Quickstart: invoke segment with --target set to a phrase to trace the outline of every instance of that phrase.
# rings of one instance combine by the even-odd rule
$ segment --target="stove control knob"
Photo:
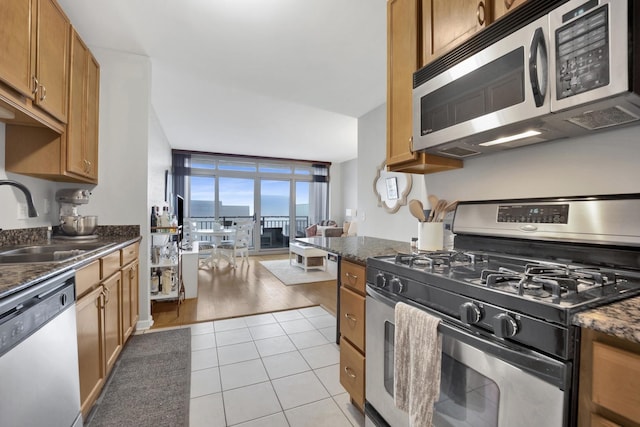
[[[502,338],[506,338],[515,336],[518,332],[518,326],[517,322],[513,317],[506,313],[502,313],[493,317],[493,326],[495,335]]]
[[[379,272],[376,276],[376,285],[381,288],[387,287],[386,286],[386,279],[383,273]]]
[[[392,292],[397,291],[398,293],[402,293],[404,289],[404,286],[401,281],[398,277],[395,277],[391,279],[390,284],[390,289]]]
[[[471,325],[476,324],[481,320],[482,316],[482,312],[479,306],[472,302],[467,302],[462,304],[459,309],[461,321]]]

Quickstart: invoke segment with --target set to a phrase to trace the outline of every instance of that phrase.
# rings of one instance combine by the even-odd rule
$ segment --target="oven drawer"
[[[342,337],[340,341],[340,382],[349,394],[354,404],[363,410],[365,397],[365,357],[354,347]]]
[[[640,376],[640,355],[636,354],[598,342],[593,342],[593,358],[592,373],[593,377],[592,394],[593,402],[631,420],[640,420],[640,414]]]
[[[345,287],[341,287],[340,292],[340,314],[342,317],[340,323],[340,334],[344,337],[362,352],[364,353],[365,349],[365,298],[357,294]]]
[[[360,265],[343,260],[341,263],[341,273],[340,282],[342,286],[346,286],[364,295],[365,293],[366,280],[365,267]]]

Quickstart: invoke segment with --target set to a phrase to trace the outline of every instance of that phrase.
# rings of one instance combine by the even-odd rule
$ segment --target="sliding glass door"
[[[228,226],[236,219],[251,218],[256,221],[253,242],[254,250],[275,251],[285,251],[291,239],[305,236],[305,229],[310,225],[326,217],[328,209],[328,169],[326,165],[300,161],[288,161],[257,159],[183,152],[174,152],[175,193],[184,196],[187,201],[186,215],[192,218],[199,228],[211,228],[214,221],[222,221]]]

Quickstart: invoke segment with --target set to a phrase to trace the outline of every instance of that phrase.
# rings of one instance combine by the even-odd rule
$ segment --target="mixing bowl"
[[[97,216],[60,216],[60,227],[65,234],[72,236],[84,236],[93,234],[97,226]]]

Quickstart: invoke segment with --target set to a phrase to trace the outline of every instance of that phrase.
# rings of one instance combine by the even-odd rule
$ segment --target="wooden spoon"
[[[434,210],[438,202],[438,197],[434,195],[428,195],[428,200],[432,211]]]
[[[426,221],[426,217],[425,217],[422,203],[419,200],[413,199],[409,201],[409,209],[412,215],[416,218],[421,222],[425,222]]]
[[[437,222],[442,221],[440,217],[443,212],[444,209],[447,204],[447,200],[442,199],[437,202],[434,215],[433,216],[433,222]]]

